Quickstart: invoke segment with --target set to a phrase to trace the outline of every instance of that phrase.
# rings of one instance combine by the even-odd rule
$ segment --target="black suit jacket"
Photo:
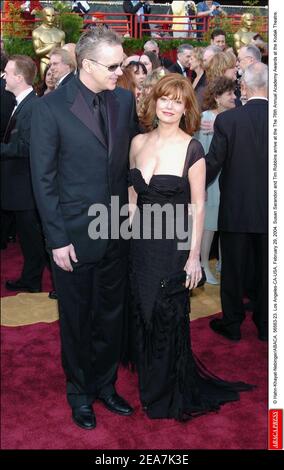
[[[183,75],[183,71],[179,64],[177,62],[173,64],[167,69],[172,73],[178,73],[182,75]]]
[[[169,69],[173,64],[173,62],[169,59],[167,57],[159,56],[159,61],[160,59],[161,66],[166,67],[164,68]]]
[[[58,87],[64,86],[66,84],[71,80],[75,78],[74,72],[70,72],[60,83]]]
[[[225,112],[218,115],[214,124],[214,134],[207,157],[207,183],[213,180],[221,170],[219,181],[220,191],[219,224],[219,230],[232,232],[251,233],[267,233],[268,225],[268,101],[260,99],[249,100],[246,105]]]
[[[119,88],[104,93],[108,120],[108,146],[104,143],[104,139],[99,129],[92,112],[84,98],[78,85],[78,77],[60,88],[40,99],[34,109],[32,121],[31,156],[31,164],[35,196],[48,246],[53,249],[73,244],[79,261],[83,263],[97,261],[103,257],[108,243],[106,239],[91,240],[88,233],[89,225],[95,218],[95,213],[89,208],[94,204],[102,204],[104,210],[110,210],[111,196],[119,196],[119,208],[128,202],[128,157],[131,138],[139,132],[134,96],[129,91]],[[122,250],[125,243],[119,242]]]
[[[33,90],[18,106],[9,123],[4,137],[4,141],[1,145],[1,186],[2,208],[8,210],[31,210],[35,208],[31,179],[29,152],[30,152],[30,137],[31,123],[32,107],[37,98]]]

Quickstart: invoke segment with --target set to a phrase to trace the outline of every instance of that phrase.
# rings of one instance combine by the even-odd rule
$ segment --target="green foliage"
[[[12,2],[10,2],[10,7],[8,19],[9,21],[4,23],[3,28],[3,38],[23,38],[29,35],[29,29],[27,25],[22,21],[21,14],[21,9],[14,6]]]
[[[83,27],[83,20],[78,14],[68,13],[62,13],[59,18],[59,28],[60,28],[64,31],[66,35],[65,40],[66,43],[77,43],[78,40],[81,34],[81,31]]]
[[[18,54],[30,56],[31,58],[35,59],[36,57],[33,47],[32,41],[30,40],[17,37],[13,37],[15,38],[4,38],[4,47],[5,51],[9,56],[11,55]]]
[[[67,12],[71,12],[71,7],[69,3],[71,2],[61,1],[55,0],[57,1],[52,1],[52,6],[59,14],[60,15]]]

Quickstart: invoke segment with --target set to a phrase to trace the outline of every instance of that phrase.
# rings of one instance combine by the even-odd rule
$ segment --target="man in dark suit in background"
[[[70,80],[74,78],[74,73],[76,66],[75,62],[74,62],[71,54],[66,50],[62,48],[54,48],[51,52],[49,66],[50,64],[50,69],[56,81],[56,88],[64,85]]]
[[[133,411],[130,405],[116,393],[115,386],[121,351],[123,320],[126,292],[128,242],[110,237],[110,225],[106,226],[106,236],[95,239],[93,234],[88,234],[92,220],[89,214],[90,207],[95,203],[101,205],[110,219],[112,196],[119,198],[119,207],[128,203],[128,157],[130,140],[138,131],[135,101],[131,92],[116,87],[118,76],[122,75],[123,51],[120,38],[113,30],[97,28],[83,34],[77,44],[76,52],[79,75],[51,94],[40,99],[34,109],[32,125],[31,158],[34,189],[48,246],[52,254],[55,285],[59,303],[62,350],[62,361],[67,380],[67,398],[72,410],[72,416],[75,423],[85,429],[93,429],[96,425],[92,403],[99,398],[110,411],[123,415],[130,415]]]
[[[11,92],[6,90],[6,84],[4,70],[8,61],[8,57],[2,49],[1,51],[1,76],[0,80],[1,88],[1,98],[0,103],[1,117],[0,121],[1,131],[1,142],[3,142],[3,138],[11,115],[16,104],[15,96]],[[4,211],[2,208],[2,201],[1,204],[1,243],[0,245],[2,250],[6,248],[8,239],[15,230],[14,216],[13,212],[9,211]]]
[[[191,45],[187,44],[181,44],[177,49],[177,62],[172,65],[168,68],[169,71],[173,73],[178,73],[186,77],[187,77],[188,73],[188,69],[190,61],[191,52],[193,48]]]
[[[240,326],[245,316],[243,302],[246,274],[247,260],[252,253],[255,264],[254,284],[256,295],[253,313],[253,319],[257,327],[259,340],[267,341],[268,325],[268,168],[268,103],[267,96],[268,74],[267,66],[261,63],[255,63],[246,68],[242,78],[242,94],[248,99],[247,104],[217,116],[214,126],[214,134],[207,158],[207,183],[213,180],[221,170],[219,181],[220,187],[219,226],[222,257],[221,286],[221,295],[223,318],[211,320],[210,325],[213,330],[231,340],[237,340],[241,338]]]
[[[20,279],[6,282],[6,288],[13,291],[40,292],[42,275],[46,260],[46,256],[41,228],[35,205],[31,181],[29,151],[32,107],[37,98],[32,86],[37,72],[36,65],[30,57],[21,55],[16,55],[11,57],[5,68],[6,90],[12,92],[16,98],[17,105],[8,123],[1,145],[1,192],[3,209],[15,212],[16,220],[16,226],[24,259],[24,263]]]
[[[159,46],[157,42],[153,40],[146,41],[143,47],[144,48],[144,52],[151,52],[155,53],[155,54],[160,61],[162,67],[169,69],[169,67],[173,65],[173,62],[169,59],[166,57],[161,56],[160,53]]]

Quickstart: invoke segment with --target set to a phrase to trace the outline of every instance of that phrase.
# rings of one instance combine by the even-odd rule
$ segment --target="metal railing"
[[[222,28],[222,24],[226,25],[230,21],[231,28],[232,32],[237,31],[241,25],[241,15],[231,15],[220,19],[191,16],[178,17],[170,14],[164,15],[151,14],[145,15],[143,21],[139,21],[139,16],[124,13],[102,12],[91,12],[92,20],[84,20],[84,29],[93,25],[104,25],[115,30],[123,36],[127,36],[137,38],[142,38],[144,34],[160,40],[176,38],[195,38],[201,41],[209,29],[216,27]],[[11,25],[12,34],[23,38],[30,39],[32,30],[40,24],[41,20],[36,18],[31,20],[24,18],[18,21],[17,28],[12,19],[2,14],[1,19],[1,30],[5,35],[5,25]],[[268,18],[264,16],[259,17],[255,17],[255,21],[261,25],[256,32],[261,33],[268,33]],[[23,36],[25,29],[28,33]],[[74,16],[74,13],[69,14]]]

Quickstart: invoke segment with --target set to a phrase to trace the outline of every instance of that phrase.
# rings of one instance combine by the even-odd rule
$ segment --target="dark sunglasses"
[[[88,58],[88,60],[89,60],[105,67],[110,72],[114,72],[119,68],[121,68],[123,63],[122,62],[119,64],[115,64],[108,66],[97,61],[93,59]]]

